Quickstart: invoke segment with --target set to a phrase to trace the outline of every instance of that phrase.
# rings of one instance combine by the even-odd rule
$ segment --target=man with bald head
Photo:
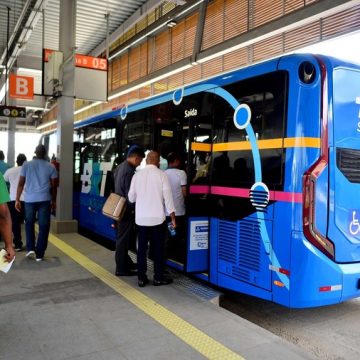
[[[143,287],[148,283],[148,279],[146,275],[147,269],[147,265],[146,256],[149,239],[152,243],[154,252],[154,274],[153,285],[158,286],[172,283],[172,279],[163,275],[163,263],[165,235],[166,228],[165,221],[165,209],[170,214],[172,225],[176,228],[175,213],[171,187],[167,176],[163,171],[159,169],[160,161],[160,154],[156,151],[150,151],[146,158],[146,167],[133,176],[128,196],[129,201],[135,203],[135,221],[139,228],[137,261],[138,265],[138,286]]]

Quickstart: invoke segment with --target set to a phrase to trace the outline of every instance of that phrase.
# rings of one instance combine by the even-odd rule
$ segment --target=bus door
[[[210,217],[210,179],[209,175],[210,171],[212,144],[212,121],[214,93],[207,92],[193,95],[188,97],[187,102],[187,106],[184,110],[184,114],[189,120],[188,159],[188,169],[187,167],[188,181],[187,212],[188,224],[187,228],[186,267],[187,272],[209,272],[209,254],[210,246],[209,241]]]

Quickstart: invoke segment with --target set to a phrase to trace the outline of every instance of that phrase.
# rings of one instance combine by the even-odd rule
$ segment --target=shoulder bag
[[[127,202],[126,198],[122,196],[115,193],[111,193],[105,202],[103,206],[102,211],[103,215],[104,215],[111,218],[116,221],[120,221],[122,218],[125,212],[127,204]]]

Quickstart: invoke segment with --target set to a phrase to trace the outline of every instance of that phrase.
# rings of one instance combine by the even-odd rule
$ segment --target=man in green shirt
[[[0,234],[5,244],[5,249],[7,252],[6,259],[10,262],[15,256],[15,252],[12,243],[12,225],[10,213],[7,203],[10,199],[8,191],[2,173],[0,173]]]

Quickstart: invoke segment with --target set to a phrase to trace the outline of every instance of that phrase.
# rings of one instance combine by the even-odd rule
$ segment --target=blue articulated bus
[[[115,231],[113,222],[101,214],[102,206],[111,189],[111,170],[126,154],[127,149],[135,143],[147,149],[159,149],[162,158],[161,168],[165,168],[167,154],[176,151],[182,155],[188,178],[187,215],[187,232],[183,239],[175,244],[168,240],[168,264],[223,288],[252,295],[294,308],[312,307],[338,303],[360,295],[360,67],[328,57],[303,54],[285,56],[212,78],[93,117],[76,124],[74,216],[78,219],[81,229],[109,241],[115,241]]]

